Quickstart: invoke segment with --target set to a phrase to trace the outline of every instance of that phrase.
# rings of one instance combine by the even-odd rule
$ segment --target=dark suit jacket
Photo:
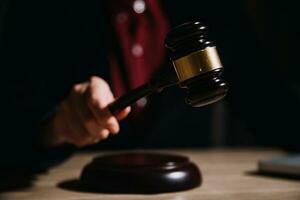
[[[0,21],[0,63],[2,86],[2,106],[1,153],[6,160],[10,160],[10,165],[28,164],[31,168],[33,163],[54,159],[63,155],[61,150],[43,151],[34,147],[38,124],[52,112],[62,99],[67,95],[70,88],[73,84],[84,81],[92,75],[97,75],[102,77],[110,83],[107,60],[107,50],[110,46],[113,39],[109,26],[110,17],[106,8],[105,1],[53,0],[40,1],[34,0],[23,1],[19,0],[2,1],[2,13]],[[244,12],[240,1],[179,1],[162,1],[172,27],[186,21],[201,20],[211,28],[210,34],[217,45],[226,71],[225,75],[231,86],[231,91],[224,103],[229,114],[226,114],[229,131],[222,130],[230,136],[225,139],[226,144],[240,144],[236,139],[237,130],[235,120],[241,121],[238,127],[242,126],[254,136],[254,141],[259,144],[293,145],[297,146],[295,139],[300,137],[292,132],[299,131],[296,118],[288,116],[299,113],[299,102],[288,89],[286,85],[280,83],[278,74],[264,58],[257,37],[249,20]],[[147,129],[133,129],[126,120],[122,124],[122,130],[119,135],[99,144],[97,148],[131,148],[164,147],[203,147],[211,145],[211,133],[214,128],[212,117],[216,109],[212,106],[194,109],[184,104],[184,93],[177,88],[172,88],[159,95],[155,95],[151,98],[155,105],[156,113],[150,117]]]

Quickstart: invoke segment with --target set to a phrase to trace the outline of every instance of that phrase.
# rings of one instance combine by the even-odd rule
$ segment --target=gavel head
[[[207,28],[199,22],[189,22],[176,27],[168,33],[165,42],[165,44],[170,53],[170,56],[178,78],[180,87],[187,89],[187,93],[186,102],[194,107],[198,107],[213,103],[223,98],[226,94],[228,90],[228,85],[221,77],[223,67],[219,58],[216,48],[212,42],[207,40]]]

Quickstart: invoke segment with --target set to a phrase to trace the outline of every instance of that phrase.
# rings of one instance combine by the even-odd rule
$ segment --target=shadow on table
[[[82,186],[80,180],[78,179],[70,179],[61,182],[56,185],[56,187],[60,188],[65,190],[78,192],[91,193],[99,193],[112,194],[116,194],[116,192],[113,193],[108,191],[103,190],[103,191],[98,190],[94,190],[86,188]]]
[[[256,171],[248,171],[250,172],[246,172],[245,174],[250,176],[254,176],[265,177],[277,179],[284,179],[300,181],[300,176],[290,175],[285,174],[269,173],[262,172]]]
[[[3,192],[9,192],[16,191],[28,188],[30,187],[36,178],[35,179],[35,174],[26,172],[0,172],[0,193]]]
[[[70,191],[78,192],[89,193],[114,194],[138,194],[149,195],[158,194],[160,193],[142,192],[133,192],[119,191],[115,191],[99,190],[99,188],[96,190],[86,188],[83,186],[82,185],[79,179],[68,179],[70,180],[65,180],[57,184],[56,187],[58,187],[58,188]],[[176,192],[175,190],[174,192]]]
[[[70,179],[61,182],[56,185],[59,188],[71,191],[79,192],[90,193],[94,193],[111,194],[129,194],[125,192],[118,192],[114,191],[114,192],[103,190],[94,190],[83,187],[79,179]],[[146,193],[141,193],[144,194],[148,194]],[[128,193],[131,194],[133,193]]]
[[[61,182],[56,185],[59,188],[71,191],[81,192],[85,192],[92,193],[90,192],[97,193],[94,191],[92,191],[85,188],[80,184],[80,180],[78,179],[68,179],[70,180],[66,180]]]

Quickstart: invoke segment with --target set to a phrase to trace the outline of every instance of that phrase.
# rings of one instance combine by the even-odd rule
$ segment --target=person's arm
[[[114,99],[113,95],[108,84],[104,80],[99,77],[94,76],[88,81],[74,85],[69,95],[61,103],[54,114],[46,121],[43,124],[40,130],[39,142],[41,146],[48,147],[54,147],[66,144],[72,144],[80,147],[97,143],[107,138],[111,134],[117,134],[120,128],[117,120],[121,120],[127,116],[131,110],[129,106],[115,116],[111,114],[107,107]]]
[[[24,97],[19,96],[20,100],[13,100],[13,97],[6,97],[11,101],[4,101],[5,108],[3,114],[3,127],[1,135],[1,151],[3,163],[1,167],[8,169],[13,168],[25,170],[42,170],[64,160],[75,150],[75,146],[80,147],[94,144],[104,140],[111,134],[117,134],[119,131],[119,125],[118,121],[126,117],[130,111],[130,107],[126,108],[115,116],[109,112],[107,105],[112,102],[114,98],[107,83],[102,79],[98,77],[93,77],[88,81],[74,85],[73,88],[64,100],[60,104],[58,107],[45,117],[47,107],[42,106],[43,102],[35,100],[33,96],[28,97],[28,100]],[[18,91],[13,92],[18,94]]]

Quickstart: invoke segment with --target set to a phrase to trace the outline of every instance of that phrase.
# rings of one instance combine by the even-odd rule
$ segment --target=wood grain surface
[[[87,163],[96,155],[107,154],[110,152],[76,154],[68,160],[60,165],[52,168],[46,173],[35,177],[31,186],[23,188],[19,190],[0,193],[0,199],[7,200],[118,200],[151,200],[214,200],[218,199],[227,200],[258,200],[262,199],[283,200],[300,200],[300,180],[296,180],[274,177],[263,176],[255,174],[257,167],[257,161],[281,155],[284,153],[274,150],[252,149],[235,149],[225,150],[220,149],[218,150],[178,150],[158,151],[185,155],[198,165],[203,174],[203,186],[191,190],[180,192],[150,195],[118,194],[111,194],[93,193],[84,191],[78,185],[78,179],[82,168]]]

